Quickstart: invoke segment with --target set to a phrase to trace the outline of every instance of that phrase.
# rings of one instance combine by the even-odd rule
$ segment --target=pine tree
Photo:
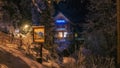
[[[88,45],[88,48],[92,48],[93,50],[95,49],[96,51],[100,50],[100,53],[105,53],[105,55],[107,54],[108,56],[108,54],[112,56],[113,56],[113,52],[114,52],[114,56],[117,56],[115,55],[116,45],[117,45],[115,41],[117,41],[116,32],[116,1],[110,0],[90,0],[90,6],[88,7],[89,11],[87,18],[88,23],[89,22],[88,26],[87,35],[89,34],[89,39],[94,40],[88,43],[90,44],[86,44]],[[87,40],[86,43],[88,42]],[[94,35],[91,35],[92,34]]]
[[[28,20],[31,21],[31,11],[30,13],[31,9],[31,1],[29,0],[24,1],[22,0],[16,0],[18,1],[14,0],[4,0],[5,6],[4,4],[3,9],[7,11],[7,12],[10,16],[10,19],[14,26],[16,27],[20,26],[19,27],[24,23],[20,23],[24,20]],[[27,4],[26,5],[26,3],[27,3]]]
[[[36,0],[35,4],[33,0],[32,2],[33,6],[32,10],[33,8],[32,13],[33,23],[35,23],[37,25],[41,25],[45,26],[45,40],[44,47],[49,50],[53,48],[54,46],[54,21],[52,15],[53,13],[54,15],[54,11],[53,2],[55,1],[51,0]],[[37,4],[36,6],[34,5]]]
[[[54,40],[54,21],[52,15],[53,12],[54,14],[53,1],[45,1],[46,7],[46,8],[42,13],[40,19],[40,23],[45,26],[46,37],[45,35],[46,38],[45,42],[46,40],[45,45],[46,45],[48,49],[53,47],[54,43],[53,44]]]

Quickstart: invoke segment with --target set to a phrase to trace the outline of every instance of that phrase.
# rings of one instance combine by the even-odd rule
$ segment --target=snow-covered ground
[[[23,53],[18,49],[13,48],[8,46],[0,45],[0,59],[1,57],[0,61],[0,65],[5,66],[9,68],[49,68],[53,67],[57,68],[61,68],[58,64],[53,61],[44,62],[41,64],[34,60],[30,58],[29,58]],[[64,57],[63,64],[65,64],[69,65],[70,62],[75,62],[75,60],[71,58]]]
[[[110,57],[96,56],[92,54],[90,50],[85,48],[86,47],[80,47],[80,49],[75,51],[71,56],[67,57],[63,57],[63,62],[60,62],[59,56],[54,53],[55,57],[56,57],[58,58],[54,58],[51,53],[47,50],[43,48],[42,51],[43,57],[42,55],[43,59],[43,63],[41,64],[37,62],[36,58],[40,58],[39,57],[39,56],[37,57],[37,54],[39,54],[39,44],[38,47],[35,45],[36,51],[32,50],[33,46],[33,44],[31,44],[27,37],[23,39],[24,41],[21,48],[19,49],[18,45],[20,44],[19,40],[15,39],[14,38],[13,42],[9,42],[11,41],[11,37],[7,34],[0,32],[0,68],[116,68],[115,65],[114,58]],[[32,47],[29,47],[29,45],[32,45]],[[29,48],[30,50],[30,51],[28,50]]]
[[[18,50],[8,47],[1,45],[0,46],[1,50],[0,48],[1,54],[0,53],[1,56],[0,57],[4,58],[2,59],[1,59],[0,63],[2,64],[3,61],[4,63],[3,64],[7,66],[9,68],[44,68],[41,64],[31,59],[26,57],[24,54],[25,53],[23,53]]]
[[[17,47],[18,45],[14,43],[10,43],[9,40],[10,40],[9,35],[2,33],[0,33],[1,37],[0,35],[0,68],[62,68],[61,65],[60,66],[56,61],[52,60],[45,61],[44,60],[42,64],[38,63],[35,59],[33,59],[26,55],[25,51],[22,50]],[[63,60],[63,64],[62,65],[70,65],[68,64],[73,62],[74,64],[75,60],[74,59],[69,57],[68,59],[68,57],[64,57]],[[46,52],[49,56],[49,51],[48,51],[44,49],[43,50],[43,58],[46,58],[44,56]],[[4,41],[3,39],[4,37]]]
[[[0,65],[1,67],[0,68],[2,68],[2,66],[5,66],[9,68],[46,68],[44,67],[43,66],[43,65],[39,63],[34,60],[27,57],[24,52],[23,52],[19,49],[17,48],[17,44],[11,44],[9,41],[10,39],[8,35],[3,33],[0,33],[1,37],[0,35]],[[6,41],[8,42],[3,42]]]

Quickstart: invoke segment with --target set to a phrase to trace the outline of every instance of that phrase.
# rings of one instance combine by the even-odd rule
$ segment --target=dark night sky
[[[86,21],[84,20],[85,18],[85,14],[87,14],[86,5],[87,7],[87,2],[84,0],[84,2],[83,2],[80,0],[65,0],[67,1],[62,1],[58,3],[60,4],[56,5],[55,4],[56,14],[60,11],[61,12],[71,21],[75,23],[80,23]]]

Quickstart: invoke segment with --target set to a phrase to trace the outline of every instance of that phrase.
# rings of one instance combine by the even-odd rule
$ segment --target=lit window
[[[67,32],[64,32],[64,37],[67,37]]]
[[[58,35],[58,37],[62,38],[63,37],[63,33],[61,32],[59,32]]]
[[[66,32],[58,32],[58,37],[61,38],[66,38],[68,33]]]

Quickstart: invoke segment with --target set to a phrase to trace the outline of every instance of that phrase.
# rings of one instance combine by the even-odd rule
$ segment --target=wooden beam
[[[118,39],[117,44],[117,64],[120,68],[120,0],[117,0],[117,41]]]

